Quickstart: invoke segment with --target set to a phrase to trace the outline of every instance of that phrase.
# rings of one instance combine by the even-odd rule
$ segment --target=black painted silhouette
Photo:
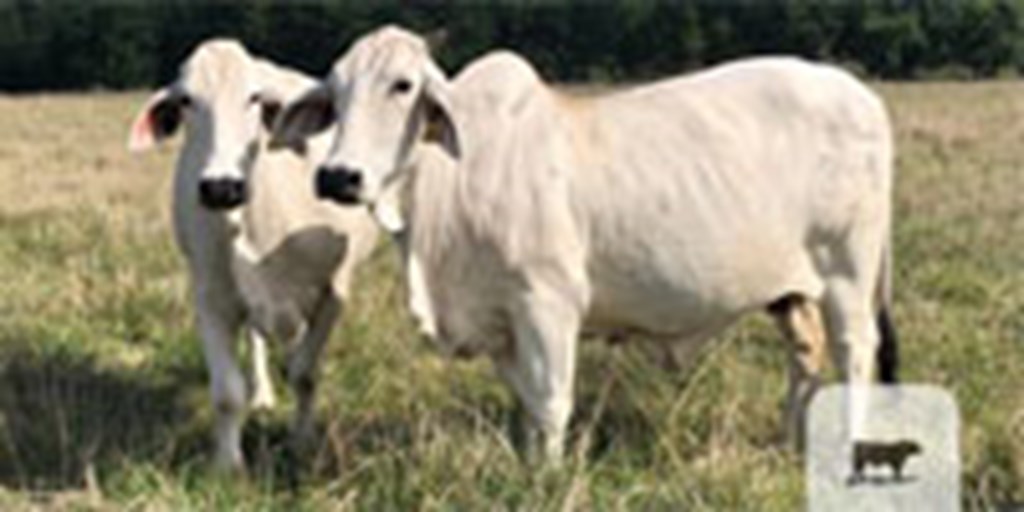
[[[907,459],[913,455],[919,454],[923,451],[920,444],[911,440],[900,440],[893,442],[865,441],[856,441],[853,446],[853,454],[852,459],[853,473],[849,479],[848,484],[853,485],[865,480],[864,470],[868,467],[889,465],[893,475],[892,481],[897,482],[904,480],[902,471]]]

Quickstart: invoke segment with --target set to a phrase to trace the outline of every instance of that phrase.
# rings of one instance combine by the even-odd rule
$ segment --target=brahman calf
[[[364,210],[318,202],[310,186],[316,162],[326,151],[327,138],[313,139],[303,148],[305,156],[290,151],[268,152],[265,146],[267,130],[282,103],[310,89],[316,83],[300,74],[251,56],[238,42],[213,39],[198,46],[182,66],[178,80],[156,92],[144,106],[132,125],[129,143],[131,150],[145,150],[185,125],[186,137],[178,158],[174,180],[173,213],[175,239],[188,264],[194,296],[198,328],[210,374],[212,398],[216,413],[217,462],[223,467],[244,468],[240,438],[247,407],[246,381],[236,362],[236,341],[243,326],[250,337],[254,369],[251,407],[270,407],[276,402],[267,371],[265,338],[286,342],[289,352],[287,374],[298,400],[293,426],[293,441],[300,446],[313,434],[312,414],[317,360],[348,294],[354,267],[367,256],[375,241],[377,227]]]
[[[407,221],[406,264],[413,310],[425,332],[453,354],[486,353],[528,410],[534,443],[550,459],[559,459],[572,406],[578,337],[586,333],[634,333],[694,347],[749,312],[772,309],[795,346],[790,425],[797,426],[816,383],[825,342],[819,311],[850,381],[869,383],[879,357],[882,381],[895,380],[895,342],[888,324],[890,220],[893,151],[890,125],[884,105],[871,91],[840,69],[789,58],[758,58],[724,65],[699,73],[585,98],[562,93],[545,84],[526,60],[508,51],[493,52],[472,62],[451,82],[435,63],[422,39],[397,27],[385,27],[360,38],[335,65],[321,86],[288,105],[275,126],[273,144],[299,145],[310,135],[335,127],[337,137],[319,172],[320,194],[342,203],[366,203],[382,214],[390,208],[381,200],[390,185],[407,180],[402,211],[381,217]]]

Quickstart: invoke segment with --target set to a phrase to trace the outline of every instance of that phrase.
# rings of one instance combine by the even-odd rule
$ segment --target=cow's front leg
[[[244,470],[244,459],[241,447],[241,434],[246,414],[246,388],[244,376],[236,361],[235,348],[240,322],[240,313],[221,298],[199,291],[197,295],[197,324],[210,377],[211,397],[215,412],[216,465],[222,470]]]
[[[533,462],[541,457],[545,463],[558,465],[563,457],[566,432],[573,405],[573,384],[575,375],[576,351],[580,315],[577,308],[554,291],[531,290],[513,314],[514,339],[510,351],[494,359],[500,375],[517,395],[526,412],[525,438],[525,453],[527,460]]]

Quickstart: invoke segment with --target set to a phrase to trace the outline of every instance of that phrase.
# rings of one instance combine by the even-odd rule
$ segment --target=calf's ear
[[[137,152],[147,150],[166,138],[174,134],[180,126],[183,115],[182,111],[187,103],[187,97],[175,91],[170,87],[165,87],[155,92],[147,101],[137,114],[131,126],[127,145],[130,152]]]
[[[269,145],[270,149],[289,148],[301,153],[305,153],[306,139],[327,129],[335,122],[335,115],[331,93],[327,85],[322,84],[315,87],[295,100],[283,106],[282,110],[277,114],[271,128],[271,136]]]
[[[283,103],[278,99],[270,95],[260,95],[259,100],[261,112],[261,124],[268,132],[273,130],[275,124],[283,109]]]

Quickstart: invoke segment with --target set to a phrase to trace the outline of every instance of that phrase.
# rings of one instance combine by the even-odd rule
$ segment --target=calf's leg
[[[250,329],[249,334],[251,345],[251,355],[253,371],[253,390],[250,402],[250,408],[267,410],[272,409],[276,404],[276,397],[269,371],[267,345],[266,339],[254,329]]]
[[[292,445],[299,451],[303,451],[308,447],[314,436],[314,410],[319,364],[321,354],[335,322],[340,315],[342,307],[342,300],[328,293],[321,301],[301,336],[301,341],[294,345],[289,355],[288,366],[288,378],[296,397],[296,408],[291,429]]]
[[[246,414],[246,386],[244,377],[237,363],[235,355],[236,342],[240,324],[240,314],[222,301],[199,291],[197,298],[197,324],[210,377],[210,388],[215,417],[216,466],[226,470],[244,470],[244,459],[241,447],[241,433]]]

